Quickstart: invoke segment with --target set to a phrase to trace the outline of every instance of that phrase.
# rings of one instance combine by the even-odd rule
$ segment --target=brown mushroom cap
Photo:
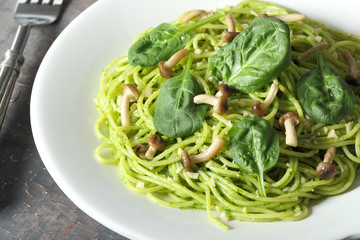
[[[135,152],[137,155],[144,154],[149,148],[148,144],[147,146],[146,146],[142,144],[137,144],[135,150]]]
[[[253,102],[252,101],[252,105],[251,107],[252,113],[256,116],[260,117],[264,116],[265,111],[261,108],[261,102],[257,100]]]
[[[356,72],[358,73],[348,73],[345,77],[345,81],[349,84],[355,86],[360,86],[360,72]]]
[[[219,87],[219,91],[221,92],[222,96],[228,97],[232,95],[232,91],[230,87],[229,86],[225,84],[221,84]]]
[[[223,41],[227,43],[229,43],[233,41],[233,39],[241,32],[230,32],[225,30],[225,31],[222,32],[221,37],[222,41]]]
[[[148,137],[147,141],[149,145],[150,146],[156,149],[156,150],[160,150],[160,151],[164,149],[165,147],[165,142],[161,136],[156,135],[152,135]]]
[[[136,87],[130,84],[124,84],[122,88],[122,93],[123,97],[125,95],[129,96],[129,99],[132,100],[137,100],[139,96],[139,93]]]
[[[316,169],[316,173],[320,179],[325,180],[333,178],[336,174],[336,168],[334,164],[326,162],[321,162],[317,165]]]
[[[296,127],[300,122],[300,118],[297,113],[292,112],[288,112],[286,113],[282,116],[279,118],[278,123],[279,121],[279,126],[283,129],[285,129],[284,125],[286,120],[290,119],[291,117],[293,120]]]
[[[181,155],[181,159],[180,162],[186,171],[190,172],[194,172],[194,171],[191,165],[191,161],[187,151],[183,151]]]
[[[293,61],[295,65],[300,66],[300,61],[298,57],[292,57],[292,61]]]
[[[216,103],[213,108],[215,112],[221,115],[225,113],[227,110],[228,109],[227,98],[226,96],[221,96]]]
[[[161,76],[165,78],[169,78],[173,77],[173,73],[172,69],[167,66],[163,61],[160,61],[158,64],[159,69],[160,73]]]

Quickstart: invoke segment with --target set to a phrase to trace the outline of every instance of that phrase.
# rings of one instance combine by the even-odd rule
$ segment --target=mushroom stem
[[[298,22],[303,21],[305,20],[305,16],[302,14],[293,13],[293,14],[274,15],[273,15],[269,17],[274,17],[279,19],[285,22]]]
[[[353,58],[349,52],[348,50],[344,49],[341,53],[342,56],[346,62],[349,67],[349,71],[350,73],[354,73],[358,72],[358,69],[356,64]]]
[[[188,55],[188,50],[186,49],[181,49],[178,51],[168,59],[165,63],[165,64],[168,68],[172,68],[181,61],[184,57]]]
[[[274,84],[272,84],[269,91],[267,96],[265,100],[261,103],[261,107],[262,109],[266,109],[273,101],[274,100],[279,89],[278,85]]]
[[[157,149],[153,147],[149,146],[149,147],[145,154],[145,158],[148,159],[152,159],[155,155],[157,151]]]
[[[188,50],[186,49],[181,49],[178,51],[168,59],[165,63],[162,61],[159,62],[158,65],[160,73],[161,76],[165,78],[169,78],[173,76],[172,68],[182,60],[188,54]]]
[[[293,112],[287,112],[287,113],[280,117],[278,122],[280,127],[285,130],[286,137],[285,142],[288,145],[293,147],[297,147],[298,143],[298,141],[295,127],[300,123],[300,120],[299,115]]]
[[[321,43],[316,46],[311,48],[307,50],[303,53],[301,54],[297,57],[293,58],[294,63],[299,66],[300,65],[300,61],[304,60],[306,58],[317,51],[327,48],[329,44],[326,42],[322,43]]]
[[[121,122],[122,126],[129,126],[130,124],[129,105],[130,102],[133,101],[137,100],[139,96],[138,90],[134,86],[129,84],[125,84],[122,89],[122,96],[120,105],[121,117]]]
[[[222,148],[225,144],[225,141],[218,136],[216,136],[214,140],[210,146],[205,151],[201,153],[196,155],[192,155],[189,157],[192,163],[198,163],[210,160],[211,159],[219,153]]]
[[[257,100],[252,103],[252,113],[257,116],[260,117],[261,117],[265,114],[265,110],[273,101],[279,89],[278,85],[274,84],[272,84],[266,98],[263,102],[257,101]]]
[[[212,14],[214,12],[212,11],[198,10],[194,10],[190,12],[181,19],[182,22],[185,23],[186,23],[197,17],[199,17]]]
[[[220,97],[212,96],[214,95],[204,94],[199,94],[201,95],[196,95],[193,100],[195,104],[207,104],[212,105],[214,106]]]
[[[342,56],[346,62],[349,67],[349,72],[346,74],[345,79],[348,83],[354,86],[360,86],[360,73],[356,64],[356,63],[351,55],[348,50],[344,49],[341,53]]]
[[[324,156],[323,162],[330,163],[332,163],[336,153],[336,147],[334,146],[330,146],[332,147],[328,148],[326,154]]]
[[[226,18],[225,19],[226,23],[228,27],[228,30],[223,32],[221,36],[221,38],[224,42],[228,43],[232,42],[232,41],[239,33],[240,32],[236,32],[236,25],[233,17],[232,14],[227,14]]]
[[[286,137],[285,143],[290,146],[297,147],[298,143],[297,134],[296,136],[295,120],[292,118],[288,118],[290,119],[285,120],[284,124]]]
[[[227,26],[228,26],[228,31],[230,32],[234,32],[236,31],[236,27],[234,19],[232,14],[227,14],[226,18],[225,18]]]
[[[193,100],[195,104],[208,104],[213,106],[215,112],[221,115],[225,113],[227,109],[227,96],[225,96],[217,97],[212,95],[206,94],[201,94],[196,96],[195,96]]]

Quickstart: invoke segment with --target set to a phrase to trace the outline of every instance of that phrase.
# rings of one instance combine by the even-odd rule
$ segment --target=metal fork
[[[63,0],[18,0],[14,14],[14,18],[17,20],[19,24],[14,40],[10,49],[6,51],[5,58],[0,65],[0,129],[2,125],[15,83],[20,71],[21,66],[24,61],[23,52],[32,25],[43,25],[53,23],[60,15]]]

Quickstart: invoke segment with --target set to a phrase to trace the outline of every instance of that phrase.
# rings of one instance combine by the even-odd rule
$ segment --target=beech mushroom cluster
[[[221,38],[224,42],[228,43],[232,42],[232,41],[239,33],[240,32],[236,32],[236,27],[234,19],[232,15],[230,14],[228,14],[225,19],[228,27],[228,29],[227,31],[223,31]]]
[[[165,142],[163,138],[161,136],[157,135],[150,135],[147,139],[148,145],[138,144],[135,149],[135,152],[139,157],[149,159],[155,158],[154,157],[157,151],[161,151],[164,150],[165,146]]]
[[[278,85],[274,84],[272,84],[266,98],[263,102],[257,101],[257,100],[252,103],[251,109],[253,114],[259,117],[260,117],[264,116],[265,112],[265,111],[271,104],[275,98],[277,93],[279,89]]]
[[[232,93],[231,89],[225,84],[221,84],[219,87],[219,94],[215,95],[215,96],[207,94],[202,94],[195,96],[193,100],[195,104],[208,104],[213,106],[214,112],[215,112],[221,115],[225,113],[227,111],[228,107],[227,103],[228,99],[228,98]]]
[[[317,165],[316,169],[316,173],[320,179],[325,180],[333,178],[336,174],[336,166],[332,163],[336,153],[336,147],[334,146],[330,146],[332,147],[328,148],[326,154],[325,154],[323,162],[321,162]]]
[[[129,126],[130,124],[129,104],[130,102],[135,101],[138,99],[139,95],[139,93],[136,87],[130,84],[124,84],[122,88],[122,96],[120,104],[121,118],[121,125],[124,126]]]
[[[326,42],[322,43],[321,43],[316,46],[309,49],[303,53],[301,54],[297,57],[292,58],[293,62],[298,66],[300,66],[300,62],[309,56],[318,51],[323,49],[327,48],[329,44]]]
[[[188,50],[186,49],[181,49],[178,51],[165,62],[161,61],[158,64],[160,75],[165,78],[170,78],[174,75],[173,74],[172,68],[181,61],[184,57],[188,55]]]
[[[298,143],[296,132],[296,127],[300,122],[300,120],[299,115],[293,112],[288,112],[279,118],[278,123],[279,121],[279,125],[284,131],[285,129],[286,138],[285,143],[290,146],[295,147],[297,147]]]
[[[180,161],[185,170],[189,172],[194,172],[194,171],[191,165],[194,164],[202,162],[208,161],[217,155],[225,144],[225,141],[218,136],[217,135],[214,139],[214,140],[210,146],[203,152],[199,154],[195,155],[189,155],[187,151],[183,151],[181,155],[181,159]]]
[[[349,72],[346,74],[345,79],[346,82],[354,86],[360,86],[360,73],[356,64],[353,58],[349,52],[348,50],[344,49],[341,53],[342,56],[346,62],[349,68]]]

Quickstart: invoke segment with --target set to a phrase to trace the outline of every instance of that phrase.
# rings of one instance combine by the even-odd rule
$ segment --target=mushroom
[[[149,149],[149,145],[137,144],[135,150],[135,152],[139,157],[144,158],[145,158],[145,154],[148,150]]]
[[[286,138],[286,139],[285,143],[290,146],[295,147],[297,147],[298,143],[296,132],[296,127],[300,122],[300,120],[299,115],[293,112],[288,112],[281,116],[278,121],[281,128],[285,130]]]
[[[346,62],[349,67],[349,72],[345,77],[346,82],[354,86],[360,86],[360,73],[354,60],[348,50],[344,49],[341,53],[342,56]]]
[[[187,151],[183,151],[181,155],[181,159],[180,161],[185,170],[189,172],[194,172],[194,171],[191,165],[192,163]]]
[[[336,147],[334,146],[330,146],[332,147],[328,148],[326,154],[325,154],[323,162],[321,162],[317,165],[316,169],[316,173],[320,179],[326,180],[332,178],[336,175],[336,167],[332,162],[335,156],[336,151]]]
[[[218,97],[224,96],[228,98],[228,97],[232,95],[232,91],[230,87],[228,85],[224,84],[220,84],[219,86],[219,90],[216,94],[215,96]]]
[[[221,38],[224,42],[228,43],[232,42],[232,41],[239,33],[240,32],[236,32],[236,27],[234,19],[232,15],[228,13],[225,19],[228,26],[228,30],[223,31]]]
[[[224,95],[223,95],[219,97],[207,94],[199,94],[201,95],[196,95],[193,100],[195,104],[207,104],[212,105],[215,112],[221,115],[225,113],[226,112],[228,108],[227,101],[228,97]]]
[[[285,22],[300,22],[305,20],[305,16],[302,14],[293,13],[293,14],[274,15],[270,16],[273,17],[277,18]]]
[[[305,20],[305,16],[303,14],[299,14],[295,13],[291,14],[273,15],[269,15],[265,13],[263,14],[258,15],[258,17],[273,17],[281,20],[285,22],[298,22],[303,21]]]
[[[182,153],[180,162],[185,169],[190,172],[194,172],[192,166],[191,168],[191,164],[193,164],[208,161],[218,154],[224,145],[225,145],[225,141],[218,136],[217,135],[214,139],[214,140],[210,146],[203,152],[199,154],[195,155],[191,155],[189,156],[187,151],[183,151]]]
[[[124,84],[122,88],[122,96],[120,105],[121,111],[121,122],[122,126],[129,126],[130,124],[129,107],[129,103],[138,99],[139,95],[139,93],[136,87],[130,84]]]
[[[165,62],[165,63],[162,61],[159,62],[158,65],[160,71],[160,75],[165,78],[169,78],[173,76],[172,68],[177,64],[188,54],[188,50],[186,49],[182,49],[178,51]]]
[[[161,151],[165,148],[165,143],[162,137],[157,135],[152,135],[148,137],[147,141],[149,145],[149,147],[145,154],[145,158],[148,159],[152,159],[158,150]]]
[[[197,17],[208,16],[214,13],[213,11],[198,10],[194,10],[190,12],[181,19],[182,22],[185,23],[186,23],[193,19]]]
[[[321,43],[316,46],[309,49],[297,57],[292,58],[293,62],[298,66],[300,66],[300,61],[304,60],[306,58],[317,51],[327,48],[329,44],[325,42],[323,43]]]
[[[279,89],[278,85],[274,84],[272,84],[266,98],[263,102],[257,101],[257,100],[253,102],[251,107],[252,111],[253,114],[259,117],[261,117],[265,114],[265,110],[273,101]]]

